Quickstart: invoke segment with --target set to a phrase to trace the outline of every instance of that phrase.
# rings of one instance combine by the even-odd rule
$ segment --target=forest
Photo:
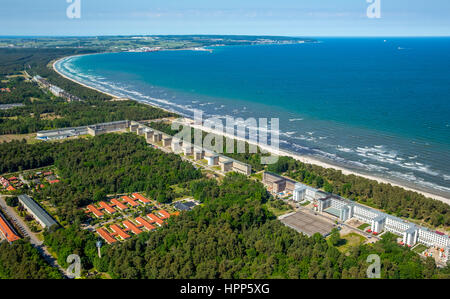
[[[63,223],[81,221],[84,214],[79,208],[93,202],[103,200],[107,194],[111,194],[142,191],[161,202],[172,201],[174,194],[170,186],[176,184],[200,178],[202,173],[193,167],[190,163],[182,161],[179,156],[172,154],[166,154],[158,150],[150,148],[142,138],[130,133],[124,134],[108,134],[88,139],[79,139],[58,143],[42,143],[34,145],[18,142],[0,144],[0,153],[6,153],[0,158],[10,162],[5,164],[10,170],[35,168],[54,164],[61,179],[60,183],[52,185],[33,196],[36,200],[43,200],[49,198],[51,203],[57,207],[57,214]]]
[[[0,242],[0,279],[61,279],[62,277],[58,270],[48,265],[44,259],[40,255],[37,249],[32,246],[27,240],[18,240],[11,244],[7,242]]]
[[[1,144],[0,149],[10,147],[3,152],[13,158],[14,153],[27,153],[29,160],[44,164],[54,163],[63,182],[53,185],[34,197],[39,200],[49,197],[65,227],[44,234],[45,242],[57,256],[59,262],[64,266],[67,255],[75,253],[81,256],[84,270],[94,269],[108,274],[114,278],[365,278],[367,266],[366,259],[369,254],[378,253],[382,259],[382,278],[450,278],[449,268],[438,269],[431,258],[424,260],[411,250],[396,244],[396,237],[388,234],[378,243],[354,247],[346,254],[342,253],[328,240],[317,234],[311,237],[300,234],[279,222],[263,205],[272,198],[262,184],[237,173],[228,174],[221,182],[202,178],[201,173],[175,155],[169,155],[148,147],[143,139],[133,134],[108,134],[89,139],[80,139],[57,143],[30,144],[18,142]],[[144,190],[155,199],[161,191],[167,191],[165,198],[169,197],[168,186],[179,182],[188,182],[191,195],[203,204],[190,212],[183,212],[180,216],[169,219],[168,225],[154,232],[142,234],[122,243],[103,246],[101,259],[96,256],[95,244],[96,236],[89,232],[81,230],[79,225],[82,219],[79,207],[102,198],[109,193]],[[30,163],[20,159],[15,161],[14,167],[26,167]],[[37,157],[47,157],[48,161],[41,161]],[[19,265],[25,262],[17,260]]]
[[[61,229],[46,236],[46,241],[62,259],[71,252],[81,253],[86,267],[95,267],[98,271],[106,272],[114,278],[130,279],[181,278],[305,278],[314,279],[331,278],[335,279],[366,278],[366,259],[369,254],[378,254],[381,259],[382,278],[450,278],[449,268],[438,269],[432,258],[424,260],[411,250],[396,244],[395,236],[387,234],[380,242],[352,248],[347,254],[341,252],[330,242],[318,234],[308,237],[285,226],[266,210],[263,205],[270,197],[263,185],[238,174],[228,174],[221,184],[214,180],[202,180],[191,183],[194,197],[203,201],[203,205],[169,220],[169,225],[150,233],[144,233],[125,242],[111,246],[107,245],[103,246],[101,259],[95,256],[93,248],[93,240],[86,240],[82,233],[75,233],[76,228]]]
[[[52,165],[57,167],[61,182],[50,186],[33,196],[38,200],[51,198],[51,203],[56,206],[60,220],[74,222],[82,219],[83,213],[79,208],[95,201],[103,200],[107,194],[111,194],[142,191],[161,202],[171,201],[175,195],[169,186],[176,184],[193,180],[201,177],[201,172],[193,167],[190,163],[182,161],[180,157],[174,154],[167,154],[149,147],[143,138],[130,133],[123,134],[107,134],[87,139],[79,139],[62,142],[56,142],[29,144],[23,141],[15,141],[0,144],[0,169],[1,173],[32,169]]]
[[[352,278],[366,278],[366,258],[370,253],[380,254],[382,265],[382,278],[450,278],[450,268],[438,269],[431,257],[425,260],[409,249],[396,244],[394,235],[386,234],[380,242],[354,247],[346,254],[342,253],[328,240],[317,234],[311,237],[300,234],[279,222],[266,208],[265,203],[271,199],[263,185],[238,174],[228,174],[221,182],[202,178],[201,172],[177,156],[149,148],[143,139],[132,134],[108,134],[93,138],[56,142],[31,144],[21,141],[0,144],[0,172],[4,173],[52,165],[56,165],[61,181],[33,196],[39,201],[49,198],[64,228],[44,233],[45,242],[57,256],[59,263],[64,266],[68,254],[77,253],[82,259],[83,269],[93,269],[107,273],[114,278]],[[34,49],[12,50],[0,49],[0,76],[14,74],[25,69],[32,75],[37,74],[86,101],[82,103],[67,103],[51,96],[19,79],[9,79],[9,84],[17,88],[10,93],[0,95],[0,103],[22,102],[27,106],[0,112],[0,134],[34,132],[41,129],[86,124],[127,118],[137,120],[169,116],[158,109],[128,101],[112,102],[109,96],[81,86],[61,77],[47,66],[50,61],[59,57],[82,53],[77,50],[57,49]],[[102,259],[97,258],[95,247],[96,236],[79,228],[85,214],[79,208],[87,204],[104,199],[107,194],[142,191],[161,202],[171,201],[174,196],[170,186],[179,183],[187,183],[192,196],[204,204],[169,220],[168,225],[154,232],[145,233],[119,244],[102,246]],[[398,216],[421,220],[433,225],[450,225],[449,206],[416,193],[356,176],[347,176],[338,171],[302,163],[287,157],[280,157],[278,163],[267,166],[267,170],[286,175],[306,184],[338,194]],[[0,278],[60,278],[59,272],[47,265],[28,241],[19,241],[12,244],[3,242],[0,246]],[[259,154],[234,154],[233,158],[251,164],[255,170],[263,170]],[[54,117],[41,117],[51,113]]]

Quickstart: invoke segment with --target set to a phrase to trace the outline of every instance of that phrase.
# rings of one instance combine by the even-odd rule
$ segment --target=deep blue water
[[[56,66],[65,74],[84,83],[115,94],[153,103],[190,116],[192,108],[203,110],[207,115],[243,117],[280,117],[282,147],[364,172],[403,182],[450,196],[450,38],[398,38],[394,39],[370,38],[326,38],[317,43],[290,45],[215,47],[213,53],[194,51],[168,51],[148,53],[126,53],[91,55],[66,59]]]

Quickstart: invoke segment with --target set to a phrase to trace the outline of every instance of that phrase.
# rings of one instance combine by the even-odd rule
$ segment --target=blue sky
[[[316,36],[450,36],[450,0],[381,0],[381,19],[369,19],[365,13],[369,4],[364,0],[202,0],[81,0],[81,19],[70,19],[66,17],[67,0],[1,0],[0,9],[0,35],[63,35],[67,36],[104,35],[171,34],[240,34],[259,35]]]

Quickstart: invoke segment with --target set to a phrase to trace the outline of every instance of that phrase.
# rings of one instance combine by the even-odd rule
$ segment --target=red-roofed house
[[[117,199],[111,199],[111,203],[117,207],[119,209],[123,211],[127,210],[129,208]]]
[[[117,211],[114,209],[105,202],[104,201],[100,201],[102,202],[99,202],[99,204],[106,212],[110,214],[113,214]]]
[[[127,196],[122,196],[122,199],[128,203],[133,207],[139,206],[139,204],[134,201],[134,200]]]
[[[118,236],[125,240],[126,239],[130,238],[130,234],[129,236],[122,228],[121,229],[118,225],[114,224],[110,226],[111,230],[112,230],[117,233]]]
[[[158,213],[161,217],[159,218],[164,219],[170,218],[170,215],[167,211],[163,210],[159,210]]]
[[[151,202],[151,201],[146,198],[140,194],[138,193],[134,193],[132,194],[134,198],[135,198],[144,204],[147,204]]]
[[[153,221],[151,222],[155,222],[160,226],[162,226],[164,223],[164,221],[163,221],[155,215],[151,213],[152,214],[148,214],[147,217],[148,217]]]
[[[146,229],[149,231],[151,231],[155,229],[156,228],[147,221],[141,217],[137,217],[135,220]]]
[[[0,214],[0,233],[10,242],[12,242],[20,239],[20,238],[14,231],[9,224],[5,218],[2,217],[4,216]]]
[[[88,204],[87,209],[91,212],[98,218],[103,217],[104,214],[94,206],[93,205],[89,205]]]
[[[123,224],[126,228],[130,229],[133,233],[137,235],[143,232],[141,229],[139,229],[135,224],[134,225],[131,221],[127,220],[123,222]]]
[[[104,228],[99,228],[95,230],[97,231],[97,232],[108,244],[112,244],[118,241],[110,235]]]

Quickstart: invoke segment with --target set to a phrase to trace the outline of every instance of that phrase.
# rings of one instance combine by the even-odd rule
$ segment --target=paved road
[[[28,227],[21,217],[19,217],[13,208],[8,206],[3,196],[0,196],[0,206],[3,212],[7,215],[10,220],[14,222],[15,226],[19,228],[22,234],[25,238],[29,238],[30,242],[39,252],[44,259],[53,267],[57,267],[62,274],[67,278],[67,271],[60,266],[57,261],[48,251],[47,247],[43,243],[43,241],[39,240],[36,236]]]

